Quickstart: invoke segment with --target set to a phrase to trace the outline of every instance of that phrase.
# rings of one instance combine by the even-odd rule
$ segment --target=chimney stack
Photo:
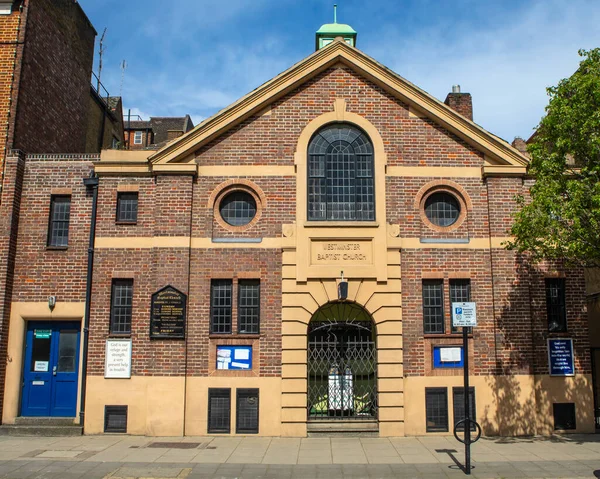
[[[460,85],[452,85],[452,92],[448,94],[444,102],[444,103],[457,112],[468,119],[473,120],[472,98],[470,93],[461,93]]]

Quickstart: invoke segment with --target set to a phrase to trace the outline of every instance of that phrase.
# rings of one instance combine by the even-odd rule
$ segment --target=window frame
[[[567,315],[566,298],[566,279],[562,277],[545,278],[546,311],[548,332],[553,333],[565,333],[568,329]],[[552,291],[553,286],[558,288],[558,301],[553,304]],[[555,317],[558,317],[557,326],[553,327],[552,319]],[[553,308],[560,308],[558,314]]]
[[[128,192],[124,191],[122,192],[117,192],[117,198],[116,219],[116,223],[123,224],[137,224],[138,219],[139,207],[139,192]],[[135,219],[122,219],[120,216],[122,212],[122,201],[126,195],[135,196]]]
[[[261,300],[261,288],[260,279],[239,279],[238,282],[237,307],[237,330],[238,334],[252,334],[256,335],[260,334],[260,316],[261,310],[260,306]],[[242,306],[242,286],[256,285],[258,289],[258,304],[254,306]],[[242,331],[242,308],[255,309],[257,318],[256,331]]]
[[[425,387],[425,411],[426,419],[425,417],[426,432],[449,432],[449,422],[448,399],[448,387]],[[430,409],[428,406],[428,394],[443,394],[444,398],[445,406],[445,425],[433,426],[429,426],[429,416]]]
[[[430,223],[437,228],[449,229],[453,227],[460,219],[462,211],[462,206],[461,202],[457,196],[446,190],[435,190],[426,196],[423,204],[423,208],[425,216]],[[450,224],[438,224],[441,218],[438,213],[445,211],[440,209],[434,210],[428,210],[428,203],[433,200],[437,196],[444,196],[452,200],[456,209],[456,216]],[[431,217],[429,216],[428,211],[432,213]],[[444,202],[445,206],[450,202]],[[442,202],[440,201],[435,203],[438,204]]]
[[[72,200],[71,195],[51,195],[48,225],[47,240],[46,244],[48,248],[64,249],[68,248],[70,224],[70,213]],[[53,240],[54,236],[55,226],[58,224],[66,224],[66,244],[55,244]],[[67,216],[67,220],[62,220],[54,219],[55,209],[57,203],[68,203]]]
[[[230,434],[231,430],[231,388],[209,388],[208,391],[207,420],[207,433],[212,434]],[[211,428],[212,422],[211,423],[212,409],[212,400],[213,396],[227,398],[229,402],[228,406],[227,421],[227,426],[222,428]]]
[[[432,334],[438,334],[442,335],[445,334],[445,325],[444,292],[444,279],[422,279],[422,305],[423,327],[423,333],[427,335]],[[441,302],[440,306],[425,306],[425,285],[433,286],[436,285],[440,287],[440,294]],[[428,325],[426,321],[426,308],[429,309],[437,308],[441,309],[438,321],[441,326],[441,331],[434,331],[428,330]]]
[[[233,333],[233,279],[215,278],[210,280],[210,334],[225,334],[229,335]],[[229,309],[229,325],[228,331],[215,330],[215,309]],[[214,293],[216,287],[218,283],[227,284],[229,287],[229,305],[215,305],[214,302],[215,298]]]
[[[145,133],[141,130],[136,130],[134,131],[133,140],[133,144],[136,145],[142,145],[143,143],[143,133]],[[139,134],[139,142],[138,139],[138,132]]]
[[[307,188],[306,201],[306,217],[308,222],[349,222],[353,223],[372,222],[377,221],[376,208],[375,152],[372,140],[363,129],[352,123],[332,123],[324,126],[317,131],[310,140],[307,148],[306,183]],[[334,202],[333,181],[336,177],[332,175],[333,152],[329,151],[334,143],[344,141],[340,139],[330,141],[323,136],[323,132],[337,128],[346,128],[357,132],[356,138],[346,142],[352,149],[351,157],[348,163],[348,185],[337,185],[338,188],[347,188],[348,192],[341,196],[352,196],[349,191],[353,190],[353,200],[345,202]],[[349,211],[353,214],[355,218],[338,218],[330,217],[332,204],[347,205],[353,206]],[[370,183],[372,202],[359,201],[361,190],[369,187],[368,179]],[[360,173],[359,161],[360,157],[369,157],[368,164],[370,174]],[[311,152],[319,138],[328,144],[324,153]],[[323,164],[322,173],[317,174],[316,169],[320,172],[320,168],[313,168],[313,162],[312,157],[323,157]],[[312,205],[324,206],[324,212],[323,217],[314,216]],[[317,187],[325,189],[323,195],[311,193],[311,188],[318,188],[310,185],[317,181],[321,184]],[[356,152],[357,148],[352,147],[360,138],[368,152]],[[358,205],[368,204],[369,210],[359,215]],[[312,196],[323,198],[323,201],[312,198]],[[368,193],[362,193],[369,197]],[[358,217],[366,215],[370,217]]]
[[[109,332],[111,335],[126,336],[130,336],[132,331],[133,309],[133,297],[134,293],[133,289],[134,283],[134,279],[122,278],[113,278],[111,284],[111,294],[110,313]],[[129,308],[128,331],[115,331],[115,308]],[[115,305],[115,300],[116,288],[119,286],[129,286],[131,289],[130,299],[131,297],[131,305],[127,306],[119,306]]]
[[[258,434],[260,427],[260,392],[259,388],[236,388],[236,434]],[[250,395],[256,395],[256,428],[241,428],[240,425],[240,401]]]
[[[453,417],[454,425],[460,420],[464,419],[465,414],[464,409],[464,386],[457,386],[452,388],[453,413]],[[471,414],[471,419],[476,421],[477,416],[476,409],[476,400],[475,387],[471,386],[469,388],[469,398],[470,404],[469,406]],[[462,413],[462,417],[457,418],[457,394],[459,397],[458,403],[463,410]],[[476,426],[473,424],[471,424],[470,431],[476,431]]]
[[[221,218],[229,227],[238,228],[245,228],[253,222],[258,213],[258,205],[256,197],[245,189],[234,189],[222,195],[218,205],[218,211]],[[247,222],[236,224],[230,222],[231,216],[227,217],[223,214],[223,210],[230,206],[223,203],[228,199],[236,196],[241,197],[239,196],[247,196],[248,202],[252,207],[253,205],[254,212],[252,216],[248,218],[244,218]],[[250,207],[247,211],[251,211]],[[235,218],[238,218],[236,214]]]

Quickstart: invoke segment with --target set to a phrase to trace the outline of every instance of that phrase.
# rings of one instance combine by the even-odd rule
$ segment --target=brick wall
[[[85,151],[85,139],[90,81],[96,32],[78,4],[73,0],[29,0],[29,9],[27,19],[26,45],[24,53],[20,84],[13,146],[29,153],[76,153]]]
[[[90,374],[103,375],[105,339],[109,336],[111,279],[134,278],[133,349],[133,375],[183,375],[205,375],[214,373],[210,357],[218,342],[239,341],[255,344],[260,353],[260,376],[280,375],[281,251],[276,249],[230,248],[214,243],[211,248],[165,247],[122,250],[103,248],[96,250],[90,341]],[[471,279],[473,300],[477,302],[479,325],[473,333],[474,374],[547,372],[544,275],[566,275],[570,335],[574,338],[578,371],[589,372],[588,344],[581,272],[556,265],[542,265],[531,271],[516,253],[499,249],[469,249],[453,247],[402,249],[404,370],[408,376],[433,374],[427,363],[433,345],[457,342],[456,335],[423,337],[421,282],[424,277],[443,277],[447,331],[450,327],[449,280],[456,277]],[[346,98],[348,110],[362,114],[377,127],[383,138],[389,165],[481,167],[483,156],[451,134],[424,119],[409,115],[407,106],[343,66],[327,70],[279,100],[264,114],[247,120],[197,152],[200,165],[292,165],[299,133],[315,116],[331,111],[334,98]],[[243,177],[265,195],[261,220],[248,230],[234,232],[215,221],[211,199],[229,177],[158,176],[154,177],[104,177],[100,180],[97,237],[138,237],[163,236],[205,238],[237,237],[254,238],[281,237],[281,225],[296,220],[295,177]],[[88,159],[75,158],[52,161],[28,161],[25,170],[25,190],[17,256],[15,301],[43,301],[47,295],[83,300],[90,199],[85,196],[81,179],[90,167]],[[388,177],[386,205],[389,223],[400,224],[400,236],[415,239],[478,240],[506,236],[515,204],[512,198],[529,187],[519,179],[505,179]],[[233,334],[226,337],[209,335],[209,309],[210,279],[216,277],[234,279],[234,330],[237,279],[255,277],[261,280],[261,339]],[[183,340],[149,340],[150,295],[169,283],[189,295],[187,366]],[[423,224],[415,199],[425,186],[442,182],[459,190],[469,205],[466,219],[455,231],[440,231]],[[45,250],[50,189],[66,187],[72,184],[75,213],[79,226],[73,226],[69,250],[57,252]],[[139,190],[139,213],[136,225],[115,224],[117,191],[125,186]]]
[[[12,135],[14,131],[14,121],[16,110],[16,102],[12,99],[17,96],[21,71],[23,48],[23,43],[27,13],[27,4],[23,5],[23,10],[19,9],[24,2],[16,1],[13,5],[13,12],[9,15],[0,15],[0,185],[2,180],[6,150],[12,148]]]

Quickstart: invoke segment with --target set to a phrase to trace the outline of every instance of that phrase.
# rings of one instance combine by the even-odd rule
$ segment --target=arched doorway
[[[372,421],[377,419],[377,359],[375,326],[369,313],[360,305],[350,302],[329,302],[314,313],[308,327],[308,347],[307,356],[308,386],[307,397],[308,420],[368,420]]]

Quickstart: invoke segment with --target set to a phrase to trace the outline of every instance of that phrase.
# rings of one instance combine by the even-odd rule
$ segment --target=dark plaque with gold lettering
[[[166,286],[152,295],[151,308],[150,331],[150,339],[157,339],[164,338],[171,339],[185,339],[185,325],[187,296],[171,286]]]

